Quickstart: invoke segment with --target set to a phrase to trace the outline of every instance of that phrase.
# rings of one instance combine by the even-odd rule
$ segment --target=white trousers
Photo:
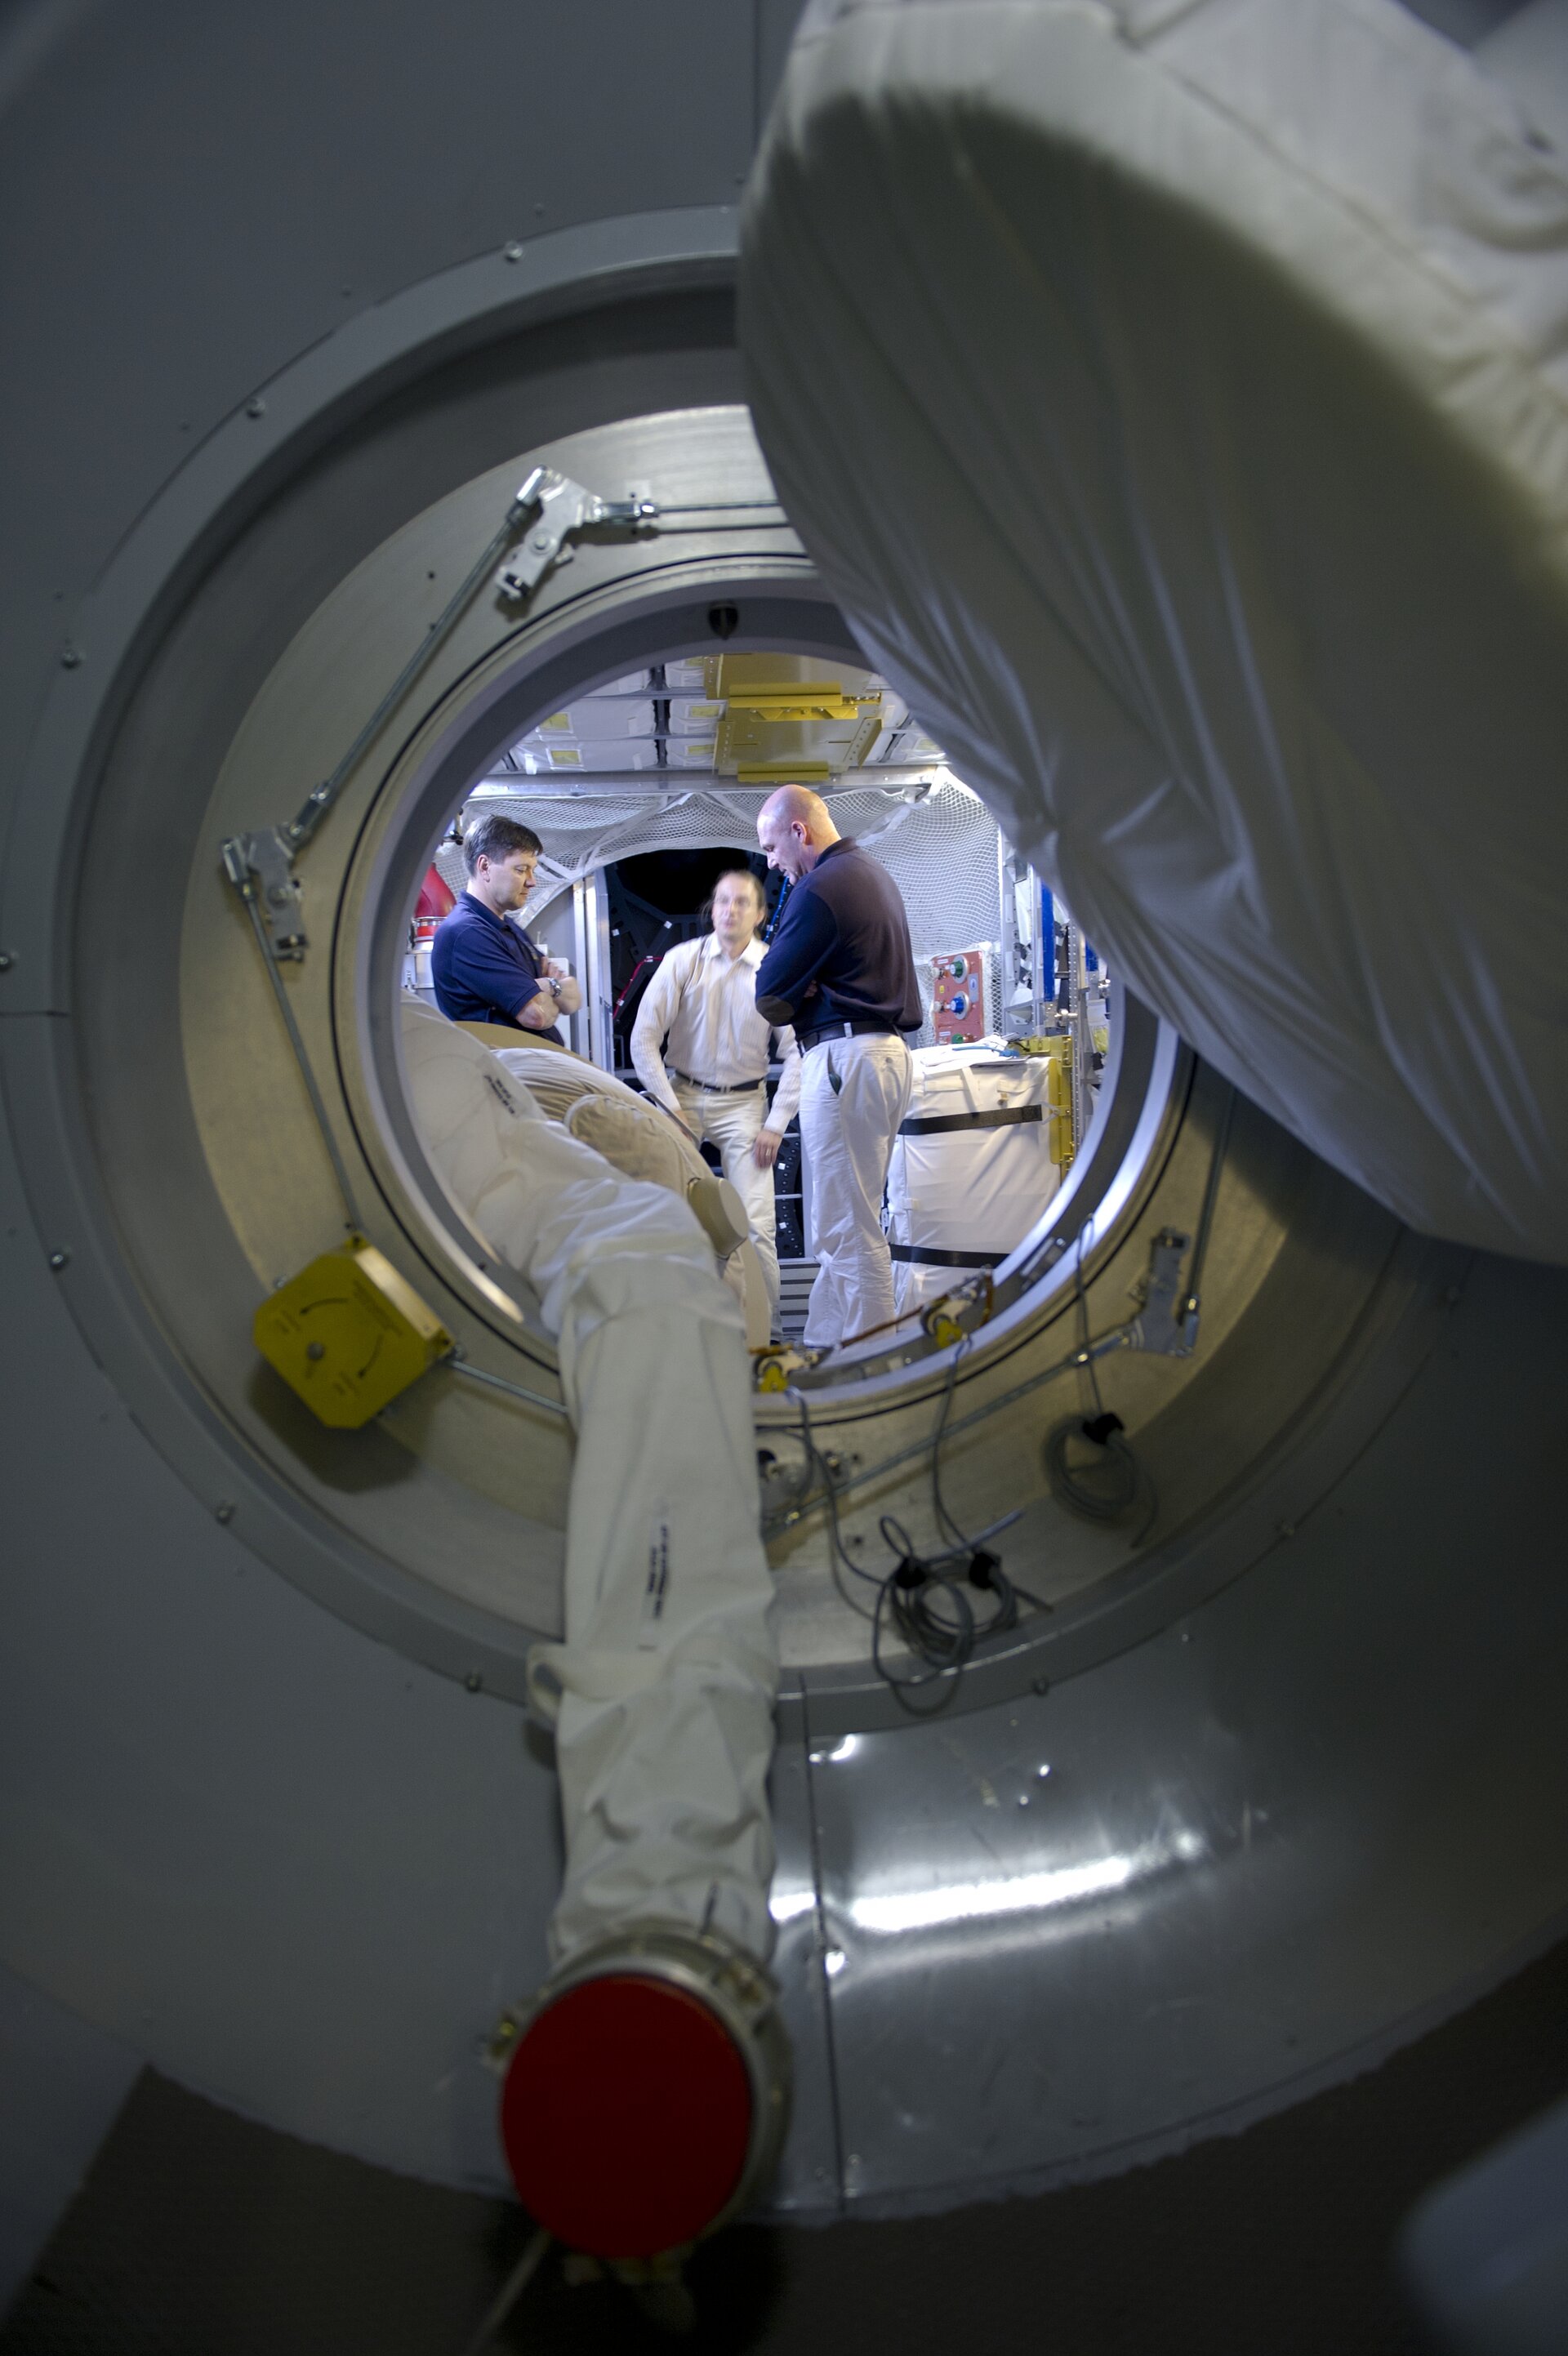
[[[800,1112],[802,1151],[810,1170],[809,1252],[819,1263],[804,1332],[806,1345],[818,1348],[845,1341],[893,1320],[895,1310],[890,1256],[881,1224],[881,1207],[893,1141],[911,1102],[913,1062],[901,1036],[868,1033],[819,1043],[804,1057]]]
[[[750,1379],[738,1303],[714,1272],[712,1248],[685,1203],[668,1190],[630,1180],[540,1113],[524,1087],[484,1047],[430,1010],[404,1000],[402,1037],[417,1123],[436,1169],[499,1258],[531,1280],[559,1344],[562,1378],[577,1440],[567,1517],[564,1643],[537,1644],[529,1657],[530,1695],[554,1725],[566,1848],[565,1881],[549,1931],[556,1959],[627,1925],[653,1919],[715,1927],[764,1960],[773,1941],[767,1901],[774,1854],[766,1798],[778,1675],[770,1572],[761,1546]]]
[[[671,1084],[680,1103],[682,1117],[699,1142],[711,1141],[720,1152],[724,1173],[743,1198],[752,1241],[762,1265],[773,1325],[777,1327],[779,1290],[773,1169],[760,1169],[752,1158],[752,1147],[762,1126],[767,1108],[766,1085],[740,1093],[724,1094],[706,1091],[672,1077]]]

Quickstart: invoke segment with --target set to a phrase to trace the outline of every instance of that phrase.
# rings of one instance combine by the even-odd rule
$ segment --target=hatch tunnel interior
[[[113,1473],[31,1628],[42,1670],[11,1719],[27,1773],[9,1838],[23,1908],[6,1964],[96,2039],[266,2126],[428,2181],[494,2189],[494,2127],[467,2061],[504,1972],[527,1976],[557,1863],[548,1772],[517,1740],[526,1644],[553,1627],[567,1462],[552,1349],[531,1303],[445,1201],[413,1131],[392,1023],[420,883],[477,786],[544,721],[639,669],[714,659],[715,609],[739,616],[725,648],[823,665],[869,663],[781,512],[754,535],[588,535],[520,616],[492,597],[470,608],[302,862],[309,948],[294,1001],[331,1131],[377,1245],[429,1287],[470,1363],[536,1402],[435,1370],[353,1451],[259,1376],[248,1341],[254,1303],[340,1223],[331,1165],[216,853],[334,768],[532,465],[544,457],[607,498],[768,498],[739,383],[726,294],[734,223],[702,254],[658,258],[635,216],[614,288],[566,255],[570,299],[524,324],[470,290],[459,355],[413,317],[403,356],[318,353],[319,381],[274,382],[215,435],[197,513],[156,505],[54,690],[95,700],[54,720],[8,852],[7,953],[29,992],[4,1025],[19,1228],[39,1240],[38,1332],[59,1330],[34,1411],[44,1463],[49,1399],[90,1380],[118,1432],[126,1399],[156,1475]],[[1258,1108],[1129,994],[1114,1000],[1100,1111],[1056,1200],[997,1273],[992,1314],[960,1344],[916,1327],[805,1377],[816,1440],[848,1468],[835,1535],[789,1401],[756,1402],[786,1663],[774,1919],[802,2094],[770,2216],[891,2215],[1108,2173],[1293,2104],[1463,2008],[1549,1941],[1563,1917],[1549,1837],[1563,1768],[1554,1745],[1556,1274],[1418,1237]],[[943,1730],[908,1724],[840,1593],[834,1549],[871,1550],[882,1510],[929,1515],[929,1433],[946,1388],[958,1434],[943,1471],[961,1519],[1019,1509],[1008,1558],[1047,1604],[973,1659]],[[1203,1298],[1200,1348],[1117,1348],[1097,1376],[1148,1467],[1156,1509],[1105,1526],[1063,1504],[1040,1452],[1047,1381],[1088,1407],[1079,1350],[1140,1320],[1165,1279]],[[932,2058],[932,1990],[987,2015],[983,2058],[1034,2050],[1040,1976],[1075,2027],[1045,2074],[975,2105],[976,2053]],[[658,831],[591,869],[686,922],[698,879],[646,886]],[[1474,1451],[1481,1401],[1518,1399],[1505,1494]],[[311,1925],[283,1992],[258,1927],[269,1914]],[[145,1478],[115,1597],[102,1601],[103,1536]],[[81,1764],[108,1741],[119,1763],[113,1801]],[[252,1829],[242,1858],[226,1844],[220,1791]],[[188,1935],[198,1890],[219,1926],[201,1954]],[[195,1707],[189,1663],[211,1663],[218,1706]],[[733,830],[681,854],[695,862],[746,848]],[[280,1717],[297,1729],[290,1762],[258,1737]],[[86,1668],[69,1630],[113,1629]],[[230,1999],[201,1996],[216,1954]],[[144,1893],[123,1944],[126,1879]]]

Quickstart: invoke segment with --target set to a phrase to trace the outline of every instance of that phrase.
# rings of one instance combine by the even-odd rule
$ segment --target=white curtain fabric
[[[401,1033],[415,1119],[437,1173],[497,1255],[532,1283],[559,1345],[564,1387],[577,1440],[567,1525],[564,1643],[538,1644],[530,1658],[530,1693],[554,1727],[566,1842],[566,1879],[550,1929],[556,1960],[629,1923],[655,1919],[716,1928],[764,1960],[773,1939],[767,1901],[774,1855],[766,1794],[778,1676],[770,1575],[761,1544],[750,1382],[738,1304],[715,1272],[712,1247],[687,1205],[666,1189],[628,1179],[542,1114],[495,1055],[422,1003],[403,999]]]
[[[1419,1229],[1525,1256],[1568,1261],[1568,167],[1512,98],[1389,0],[824,0],[797,39],[746,205],[741,327],[758,433],[784,501],[866,648],[1133,988],[1258,1103]]]

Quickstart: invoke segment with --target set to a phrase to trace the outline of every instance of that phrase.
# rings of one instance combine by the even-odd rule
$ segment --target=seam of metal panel
[[[824,2051],[830,2107],[834,2170],[835,2214],[843,2215],[848,2197],[844,2159],[844,2137],[832,1980],[827,1961],[830,1946],[826,1912],[821,1833],[812,1754],[813,1731],[811,1719],[810,1696],[803,1679],[798,1682],[796,1695],[800,1719],[813,1893],[814,1966],[820,1981]]]

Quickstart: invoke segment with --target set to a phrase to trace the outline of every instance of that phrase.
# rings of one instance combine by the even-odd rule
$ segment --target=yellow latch
[[[1073,1133],[1071,1080],[1069,1064],[1069,1043],[1053,1041],[1047,1053],[1047,1107],[1049,1130],[1048,1152],[1052,1162],[1065,1169],[1072,1165],[1076,1142]]]
[[[252,1325],[255,1346],[325,1425],[358,1430],[453,1347],[451,1335],[389,1260],[364,1237],[355,1235],[343,1247],[322,1255],[259,1306]]]
[[[788,1390],[795,1375],[814,1365],[824,1353],[784,1344],[752,1349],[754,1389],[761,1393],[780,1393]]]

